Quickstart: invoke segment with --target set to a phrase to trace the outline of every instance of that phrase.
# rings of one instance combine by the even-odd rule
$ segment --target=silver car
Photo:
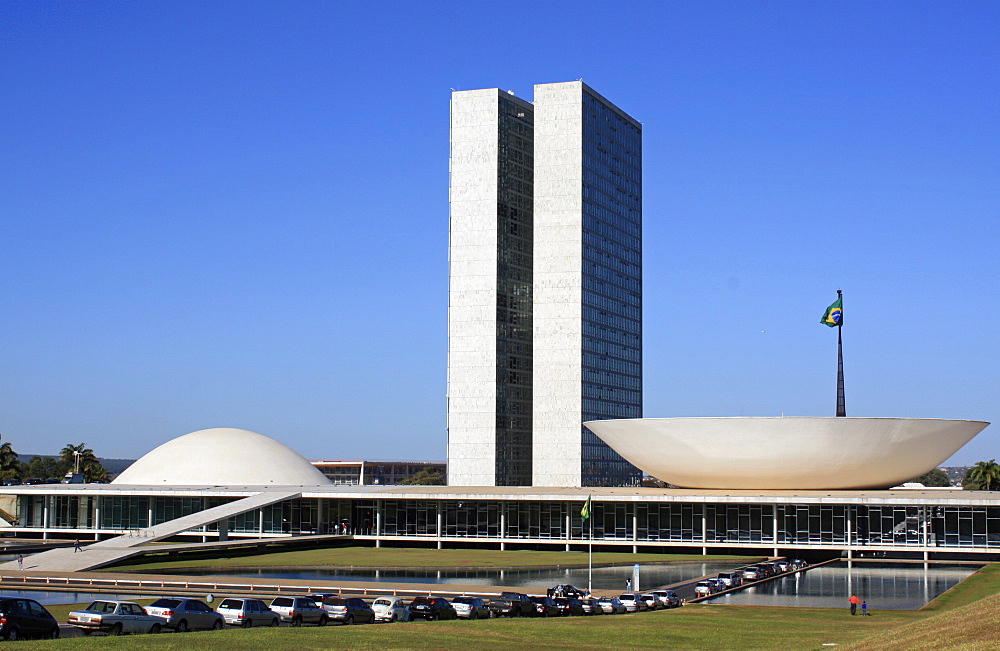
[[[255,626],[278,626],[280,618],[277,613],[269,609],[265,603],[259,599],[245,598],[227,598],[222,601],[217,609],[218,613],[223,616],[226,624],[248,628]]]
[[[96,631],[101,631],[113,635],[140,633],[160,633],[162,626],[162,621],[158,618],[148,615],[140,605],[127,601],[99,600],[93,602],[83,610],[70,612],[68,618],[68,623],[78,628],[85,635],[89,635]]]
[[[281,621],[288,622],[293,626],[299,626],[305,623],[313,623],[324,627],[328,621],[328,617],[325,611],[312,599],[305,597],[276,597],[271,602],[270,609],[279,615]]]
[[[456,612],[458,618],[472,619],[489,618],[491,614],[489,609],[484,600],[478,597],[460,596],[451,600],[452,605]]]
[[[196,629],[205,629],[218,630],[224,627],[224,617],[213,610],[206,604],[199,600],[180,597],[160,598],[145,608],[148,614],[161,619],[163,628],[169,628],[181,633]]]

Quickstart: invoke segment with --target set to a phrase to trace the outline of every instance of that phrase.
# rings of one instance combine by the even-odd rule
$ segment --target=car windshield
[[[635,599],[634,595],[630,594],[624,594],[619,597],[620,600],[625,601],[632,601]]]
[[[467,604],[473,604],[475,599],[471,597],[457,597],[452,600],[452,603]]]
[[[181,601],[177,599],[170,599],[162,598],[157,600],[150,604],[151,608],[152,607],[175,608],[180,605]]]
[[[225,599],[220,604],[219,608],[232,609],[241,609],[243,606],[243,601],[235,599]]]
[[[325,599],[323,603],[326,605],[343,606],[347,606],[347,600],[343,598],[335,597],[331,597]]]
[[[96,612],[112,613],[115,611],[117,604],[113,602],[101,601],[94,601],[85,609],[89,611]]]
[[[519,595],[516,593],[505,592],[501,594],[501,598],[506,599],[518,599]]]
[[[388,599],[381,598],[377,599],[373,602],[373,606],[385,606],[387,607],[392,606],[392,601]]]
[[[417,597],[412,600],[411,605],[426,605],[431,603],[431,599],[424,597]]]

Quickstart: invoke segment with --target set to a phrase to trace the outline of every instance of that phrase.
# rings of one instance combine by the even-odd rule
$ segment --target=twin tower
[[[581,81],[535,85],[533,103],[498,89],[456,91],[451,97],[448,401],[448,484],[463,486],[637,486],[642,474],[581,425],[586,420],[642,417],[641,243],[642,209],[641,125]]]

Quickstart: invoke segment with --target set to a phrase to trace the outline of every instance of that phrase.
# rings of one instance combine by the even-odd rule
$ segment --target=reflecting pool
[[[852,594],[867,602],[869,610],[886,609],[910,610],[920,608],[976,571],[981,566],[966,564],[880,563],[856,562],[839,562],[810,569],[711,599],[705,602],[716,604],[848,608],[847,598]]]
[[[5,598],[25,598],[32,599],[44,605],[87,603],[97,600],[126,600],[133,601],[137,599],[149,599],[149,595],[143,596],[135,595],[104,593],[27,590],[16,590],[4,589],[1,594]]]
[[[332,584],[351,581],[474,585],[531,588],[547,588],[559,584],[570,584],[585,588],[588,580],[588,571],[586,567],[569,569],[546,568],[525,570],[423,570],[417,569],[395,570],[352,570],[338,569],[278,570],[246,568],[178,569],[169,573],[193,576],[205,575],[264,578],[283,580],[300,580],[327,581]],[[697,563],[640,564],[639,588],[646,590],[732,569],[740,564],[732,562],[701,562]],[[625,591],[627,580],[631,578],[633,569],[631,565],[616,567],[593,568],[593,589]],[[153,573],[167,573],[158,569]]]

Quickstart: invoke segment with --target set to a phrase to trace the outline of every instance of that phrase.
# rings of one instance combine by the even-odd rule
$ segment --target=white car
[[[387,596],[376,598],[371,605],[375,613],[375,618],[377,622],[404,622],[411,621],[409,611],[403,601],[397,597]]]
[[[159,618],[148,615],[141,606],[133,602],[125,601],[99,600],[93,602],[83,610],[70,612],[68,618],[68,623],[78,628],[85,635],[89,635],[96,631],[101,631],[113,635],[141,633],[161,633],[162,623]]]

